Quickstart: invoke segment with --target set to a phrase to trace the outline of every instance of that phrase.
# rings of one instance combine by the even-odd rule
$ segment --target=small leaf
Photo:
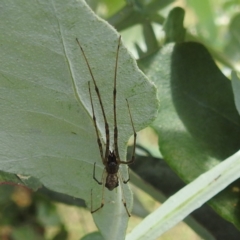
[[[240,44],[240,35],[239,31],[240,25],[240,14],[238,13],[232,17],[231,21],[229,24],[228,28],[229,28],[228,32],[228,36],[227,43],[225,47],[224,51],[230,58],[236,60],[234,61],[239,61],[240,54],[239,50]]]
[[[0,184],[3,185],[14,185],[18,186],[18,185],[22,186],[26,186],[26,187],[31,189],[35,191],[41,187],[42,187],[42,185],[37,179],[30,176],[23,176],[9,173],[1,171],[0,172]]]
[[[175,42],[181,42],[184,40],[186,31],[183,25],[185,11],[181,8],[179,7],[177,7],[172,10],[171,10],[165,23],[164,24],[164,28],[166,35],[166,43]]]

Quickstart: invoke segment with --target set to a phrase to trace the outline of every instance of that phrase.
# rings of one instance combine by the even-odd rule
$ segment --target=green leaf
[[[156,239],[168,230],[187,217],[190,213],[198,208],[238,178],[240,177],[240,150],[237,153],[227,159],[200,176],[192,182],[172,196],[165,202],[156,210],[145,218],[139,225],[133,229],[131,233],[127,235],[127,240],[133,240]]]
[[[34,229],[29,226],[21,226],[16,228],[15,228],[12,233],[11,236],[12,239],[16,240],[29,239],[44,240],[44,237],[40,235],[40,233],[36,231],[34,231]]]
[[[78,38],[84,50],[98,85],[110,128],[111,146],[113,142],[113,83],[117,46],[119,37],[116,31],[105,22],[94,15],[84,1],[71,0],[67,1],[61,0],[31,2],[23,0],[8,1],[4,0],[0,5],[2,12],[0,16],[0,28],[2,33],[0,37],[1,62],[0,67],[0,106],[1,118],[0,131],[1,135],[0,144],[0,169],[6,172],[35,177],[44,185],[50,189],[75,197],[85,199],[90,208],[91,188],[93,192],[93,207],[97,208],[101,204],[102,188],[92,178],[94,161],[96,164],[96,176],[100,181],[104,167],[101,160],[92,118],[92,112],[87,81],[91,81],[93,99],[99,131],[104,144],[105,132],[102,114],[87,66],[76,40]],[[130,56],[122,44],[120,47],[117,80],[117,115],[119,135],[118,142],[121,160],[125,160],[127,140],[133,133],[125,98],[128,99],[135,127],[137,131],[149,125],[155,116],[158,104],[155,88],[138,69],[135,62]],[[93,215],[95,221],[103,235],[107,239],[123,239],[128,219],[126,212],[122,203],[122,187],[114,191],[105,190],[105,206]],[[128,209],[132,209],[132,195],[127,185],[123,185],[123,189]],[[123,166],[120,171],[123,177],[127,177],[127,169]]]
[[[143,33],[147,49],[147,53],[145,54],[149,54],[157,50],[155,49],[158,49],[158,43],[152,26],[150,22],[145,22],[143,25]],[[142,57],[141,55],[140,57]]]
[[[170,12],[166,21],[164,25],[164,28],[166,36],[166,43],[175,42],[181,42],[184,40],[186,31],[183,25],[185,11],[181,8],[179,7],[177,7],[170,11]]]
[[[235,104],[239,114],[240,114],[240,80],[237,75],[236,72],[232,72],[232,82],[231,80],[234,96]]]
[[[155,82],[159,89],[159,95],[161,106],[158,117],[153,126],[158,133],[160,150],[167,162],[185,182],[190,182],[202,173],[208,170],[229,156],[235,153],[239,149],[240,135],[240,118],[234,105],[233,94],[230,81],[221,73],[205,48],[201,44],[189,42],[175,45],[168,45],[151,60],[151,66],[147,75]],[[211,204],[219,214],[239,227],[240,223],[235,213],[238,200],[238,194],[233,189],[238,188],[238,181],[211,200]]]
[[[163,1],[155,0],[150,1],[146,0],[142,1],[130,0],[126,6],[121,9],[107,20],[112,25],[119,31],[126,29],[137,24],[143,24],[147,22],[151,22],[154,21],[162,23],[164,19],[160,16],[158,16],[157,12],[173,2],[175,1],[173,0],[167,0]]]
[[[104,239],[99,232],[93,232],[91,233],[86,235],[81,239],[84,240],[104,240]]]
[[[239,13],[233,16],[235,17],[232,18],[228,28],[229,28],[228,32],[228,36],[227,43],[225,47],[224,51],[230,58],[236,60],[234,61],[239,61],[240,54],[239,50],[240,46],[240,35],[239,31],[240,23],[240,15]]]
[[[23,176],[9,173],[1,171],[0,172],[0,184],[3,185],[10,185],[23,186],[23,185],[35,191],[39,189],[42,185],[36,178],[29,176]]]

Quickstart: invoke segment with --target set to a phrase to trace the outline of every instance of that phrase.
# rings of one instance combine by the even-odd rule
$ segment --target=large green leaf
[[[5,0],[0,3],[1,12],[0,19],[0,64],[0,166],[0,170],[21,175],[36,177],[40,182],[50,189],[76,197],[85,199],[90,208],[90,191],[93,189],[93,202],[94,208],[100,206],[102,188],[92,178],[93,165],[96,161],[96,178],[101,179],[103,168],[96,139],[96,135],[92,121],[92,112],[88,88],[88,81],[92,81],[85,61],[75,39],[78,38],[84,50],[97,82],[110,127],[111,146],[113,142],[112,132],[113,128],[113,80],[118,38],[116,31],[96,16],[87,6],[84,1],[71,0],[33,1],[20,0],[10,1]],[[125,98],[129,101],[135,127],[137,131],[146,126],[154,119],[158,103],[156,99],[156,92],[155,88],[138,69],[135,62],[130,56],[125,48],[121,44],[119,55],[119,63],[117,79],[117,115],[119,134],[119,150],[121,159],[125,160],[127,139],[133,134]],[[106,239],[123,239],[128,217],[122,203],[122,188],[112,192],[105,190],[105,207],[94,214],[94,219]],[[105,141],[105,132],[102,114],[96,94],[92,86],[93,100],[96,112],[97,124],[104,143]],[[123,188],[128,208],[132,207],[132,194],[126,184]],[[121,168],[122,174],[126,179],[126,168]]]
[[[240,80],[237,75],[236,72],[232,72],[232,82],[231,80],[234,96],[234,98],[235,104],[239,114],[240,114]]]
[[[157,119],[154,123],[154,127],[158,133],[159,139],[160,150],[168,164],[177,172],[179,176],[187,182],[191,181],[201,174],[214,166],[218,163],[236,152],[240,146],[240,118],[234,104],[233,94],[230,81],[221,73],[205,48],[201,44],[189,42],[175,45],[168,45],[152,59],[150,70],[147,74],[156,84],[159,89],[159,96],[161,104],[161,109]],[[236,214],[239,197],[237,190],[239,187],[239,182],[235,182],[216,197],[211,200],[211,205],[224,217],[235,224],[236,226],[240,227],[239,219]]]

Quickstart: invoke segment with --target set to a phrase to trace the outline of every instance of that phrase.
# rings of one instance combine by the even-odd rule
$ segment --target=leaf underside
[[[1,58],[0,75],[0,109],[1,113],[0,122],[0,170],[18,175],[35,177],[45,186],[53,190],[86,200],[89,206],[91,189],[93,190],[93,207],[100,206],[102,188],[92,178],[93,165],[96,161],[96,175],[100,180],[103,169],[92,119],[92,112],[88,88],[88,81],[92,81],[86,64],[75,38],[78,38],[84,50],[99,88],[104,107],[110,127],[110,139],[112,147],[113,125],[113,80],[118,38],[118,34],[106,23],[98,18],[94,14],[83,1],[47,1],[27,2],[23,0],[10,2],[5,0],[0,3],[2,11],[0,18],[0,30],[4,33],[0,37]],[[119,135],[118,143],[121,159],[125,160],[127,140],[133,133],[125,98],[129,101],[135,127],[137,131],[148,125],[154,118],[158,104],[156,97],[156,89],[138,69],[135,62],[128,53],[122,44],[120,47],[117,80],[117,115]],[[105,190],[105,207],[93,215],[95,221],[102,233],[106,239],[123,239],[128,217],[122,203],[121,189],[110,192]],[[94,88],[92,88],[94,105],[96,113],[97,123],[103,145],[105,141],[105,132],[102,114]],[[132,195],[128,186],[124,184],[124,193],[128,207],[131,211]],[[123,168],[121,173],[125,176],[127,168]]]

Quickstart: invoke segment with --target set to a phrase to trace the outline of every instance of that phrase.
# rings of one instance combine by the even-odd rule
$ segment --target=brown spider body
[[[107,163],[105,167],[105,169],[107,173],[106,181],[105,182],[105,186],[108,190],[112,191],[115,188],[119,186],[118,176],[119,166],[119,165],[116,159],[116,155],[115,155],[114,151],[110,151],[109,154]]]
[[[125,185],[130,179],[124,180],[121,176],[119,169],[119,165],[122,164],[128,165],[134,162],[135,157],[136,137],[137,135],[134,127],[129,105],[127,98],[126,100],[132,127],[134,135],[134,141],[133,148],[132,157],[129,161],[124,161],[120,160],[118,149],[118,129],[117,124],[116,101],[116,97],[117,93],[116,86],[117,71],[119,50],[121,41],[121,36],[119,38],[116,57],[114,77],[113,100],[114,131],[113,143],[114,150],[110,150],[110,142],[109,125],[106,116],[105,112],[98,87],[87,59],[83,49],[80,44],[77,38],[76,39],[84,58],[93,82],[94,86],[100,105],[104,120],[105,126],[105,136],[106,138],[105,153],[103,152],[103,148],[100,136],[97,125],[96,120],[93,103],[90,82],[89,80],[88,85],[89,92],[92,111],[92,116],[95,130],[97,138],[97,142],[99,147],[99,150],[103,165],[105,166],[106,178],[104,182],[104,174],[102,175],[102,179],[100,182],[95,176],[95,168],[96,162],[94,163],[93,174],[93,178],[99,185],[103,185],[102,196],[102,200],[101,204],[97,209],[93,210],[91,205],[91,213],[96,212],[104,206],[104,186],[111,191],[119,186],[119,177]],[[122,201],[127,213],[129,217],[131,216],[127,208],[125,199],[123,194],[122,196]],[[91,192],[91,201],[92,199],[92,190]],[[102,183],[105,182],[105,184]]]

